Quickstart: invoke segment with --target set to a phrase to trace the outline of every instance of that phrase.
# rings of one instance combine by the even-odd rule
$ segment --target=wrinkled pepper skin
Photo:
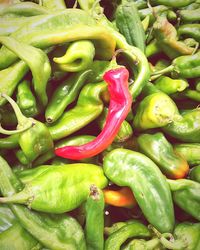
[[[172,192],[173,201],[174,201],[176,205],[192,216],[196,219],[200,221],[200,183],[191,180],[185,179],[175,180],[171,180],[167,179],[167,181],[169,185]]]
[[[199,143],[200,139],[200,109],[198,108],[193,110],[192,110],[184,114],[180,118],[175,120],[164,127],[162,129],[165,133],[181,141],[186,142]]]
[[[135,221],[128,223],[120,228],[109,236],[105,242],[105,246],[104,250],[110,250],[114,249],[116,250],[120,250],[121,245],[128,239],[134,237],[149,237],[150,235],[150,233],[147,227],[140,222],[138,221]]]
[[[200,42],[200,24],[195,23],[193,24],[186,24],[179,26],[178,30],[177,31],[180,37],[181,36],[186,37],[193,38],[198,42]]]
[[[134,239],[129,242],[123,249],[124,250],[132,250],[136,249],[141,250],[164,250],[165,248],[164,249],[160,243],[160,240],[158,238],[154,238],[150,240],[138,239]]]
[[[200,183],[200,165],[193,167],[190,172],[189,175],[190,179],[195,181],[199,183]]]
[[[87,248],[87,250],[104,250],[104,206],[105,208],[104,197],[103,192],[95,186],[91,184],[90,190],[90,194],[86,201],[85,208],[86,214],[85,233]]]
[[[94,120],[100,115],[103,110],[103,103],[101,99],[103,93],[107,90],[107,86],[105,82],[99,82],[101,83],[89,84],[85,85],[83,89],[81,90],[77,103],[75,107],[67,111],[53,124],[48,126],[49,131],[54,141],[65,137],[77,131],[81,128],[82,128]]]
[[[78,164],[73,164],[58,166],[52,166],[47,169],[38,176],[37,175],[37,179],[34,179],[26,184],[24,189],[20,192],[10,197],[0,199],[2,202],[7,200],[10,203],[15,203],[28,204],[29,207],[38,211],[53,213],[62,213],[73,210],[73,209],[78,207],[81,203],[85,201],[89,193],[89,188],[91,184],[95,184],[98,188],[104,188],[107,184],[107,180],[103,173],[102,169],[99,166],[91,164],[77,163]],[[55,177],[56,175],[56,184],[54,180]]]
[[[154,162],[144,155],[143,154],[126,149],[114,149],[104,157],[103,165],[104,173],[111,181],[119,186],[126,186],[130,187],[134,195],[137,202],[144,214],[148,221],[153,225],[159,230],[163,232],[169,232],[173,230],[174,224],[174,219],[173,206],[171,194],[167,183],[164,176],[159,169],[154,163]],[[162,221],[157,219],[162,217]],[[153,192],[149,192],[149,190],[154,190]],[[165,207],[168,207],[167,211],[166,211]]]
[[[21,225],[32,235],[45,247],[49,249],[55,250],[59,249],[62,250],[71,249],[75,250],[78,249],[82,250],[86,250],[86,245],[82,228],[75,219],[66,214],[60,215],[49,215],[45,213],[38,213],[29,209],[24,206],[11,204],[9,206],[14,214],[17,218]],[[6,196],[14,194],[19,191],[23,188],[20,181],[16,177],[13,173],[10,167],[4,159],[0,156],[0,179],[1,177],[0,186],[0,190],[3,195]]]
[[[107,60],[111,58],[114,52],[115,47],[116,43],[113,37],[106,28],[101,26],[97,25],[93,18],[89,16],[89,14],[79,9],[68,9],[49,15],[42,15],[38,16],[34,22],[28,22],[23,26],[11,35],[11,37],[19,41],[33,46],[41,49],[45,49],[54,45],[73,41],[86,39],[94,41],[96,52],[96,56],[103,60]],[[0,69],[4,69],[13,63],[17,60],[17,56],[3,46],[0,50]]]
[[[200,165],[200,143],[180,143],[178,144],[174,144],[173,146],[175,151],[179,154],[184,158],[186,159],[190,166]]]
[[[165,126],[173,121],[179,113],[175,103],[174,102],[169,96],[162,92],[158,92],[147,96],[140,102],[133,121],[133,125],[136,129],[141,130],[149,129],[152,128],[156,128]]]
[[[158,133],[152,134],[143,134],[139,136],[137,142],[138,140],[139,147],[142,153],[143,153],[155,162],[166,176],[173,179],[178,179],[183,178],[188,174],[189,170],[189,166],[186,160],[179,155],[175,152],[172,145],[168,142],[163,133],[159,132]]]

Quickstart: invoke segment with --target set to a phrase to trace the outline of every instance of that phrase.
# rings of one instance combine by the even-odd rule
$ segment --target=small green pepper
[[[174,150],[179,154],[186,159],[190,166],[192,166],[200,164],[200,143],[175,143],[177,144],[173,144]]]
[[[151,0],[150,3],[153,4],[157,5],[160,4],[171,7],[176,8],[178,8],[186,6],[196,1],[194,0],[175,0],[177,1],[171,0]]]
[[[104,157],[103,167],[105,174],[111,181],[119,186],[126,186],[130,187],[133,193],[135,198],[147,220],[159,230],[163,232],[169,232],[173,230],[174,224],[174,219],[172,199],[168,184],[167,183],[165,178],[158,167],[154,164],[155,163],[143,154],[126,149],[114,149]],[[153,192],[149,192],[150,189]],[[157,218],[163,218],[161,220]],[[166,210],[165,208],[169,208]]]
[[[186,24],[179,26],[179,27],[177,31],[179,36],[194,38],[197,42],[200,42],[200,24],[194,23],[192,24]]]
[[[38,109],[36,100],[30,88],[30,82],[26,80],[24,80],[18,84],[17,91],[17,103],[22,112],[25,116],[32,117],[38,114],[39,110]]]
[[[52,213],[62,213],[73,210],[73,209],[78,207],[83,201],[85,201],[89,193],[89,188],[91,184],[95,184],[98,188],[104,188],[107,184],[107,180],[103,173],[102,169],[98,166],[92,164],[80,163],[76,163],[78,164],[73,164],[57,166],[52,166],[48,168],[34,179],[26,184],[24,188],[21,192],[17,193],[12,196],[1,198],[0,202],[16,203],[27,204],[31,208],[40,211]],[[55,184],[54,177],[55,175],[57,179]],[[41,166],[38,171],[40,170]]]
[[[89,197],[87,198],[85,206],[86,216],[85,232],[86,238],[87,249],[90,250],[103,250],[104,248],[104,207],[105,205],[103,192],[95,186],[91,184]]]
[[[176,205],[180,207],[183,210],[198,220],[200,220],[200,183],[191,180],[185,179],[175,180],[171,180],[167,179],[167,181],[169,185],[172,192],[173,201],[174,201]]]
[[[53,60],[57,65],[58,68],[63,71],[72,72],[77,72],[85,70],[92,64],[95,53],[95,48],[92,42],[88,40],[84,40],[80,41],[76,41],[70,44],[65,54],[61,57],[54,57]]]
[[[129,223],[123,226],[119,229],[111,234],[107,239],[105,242],[105,250],[110,250],[114,249],[116,250],[120,250],[121,245],[128,239],[134,237],[142,237],[147,238],[145,237],[150,237],[150,233],[147,227],[140,222],[135,220],[135,221]]]
[[[141,130],[149,129],[152,128],[156,128],[165,126],[169,124],[179,116],[179,113],[175,103],[174,102],[169,96],[162,92],[158,92],[147,96],[140,102],[133,121],[133,125],[136,129]]]
[[[200,109],[198,108],[197,108],[187,112],[181,116],[179,116],[179,119],[177,119],[168,124],[164,127],[162,127],[162,130],[167,134],[184,142],[194,142],[199,143],[200,139]]]
[[[190,179],[194,180],[195,181],[200,183],[200,165],[193,167],[190,172],[189,175]]]
[[[183,79],[173,79],[169,77],[165,76],[160,76],[155,82],[155,86],[160,90],[169,95],[172,94],[179,92],[180,92],[186,89],[189,85],[187,81]]]
[[[91,72],[91,70],[85,70],[87,71],[82,71],[78,73],[72,75],[61,84],[58,87],[55,91],[50,101],[47,106],[45,113],[46,120],[48,123],[52,123],[56,121],[63,113],[67,106],[71,103],[76,99],[88,76]]]
[[[139,147],[141,151],[155,162],[160,168],[163,173],[170,178],[176,179],[183,178],[187,175],[189,171],[189,167],[187,161],[175,152],[172,146],[161,132],[157,132],[159,133],[151,134],[143,134],[138,137],[138,141]]]
[[[189,9],[183,10],[185,9],[178,11],[179,18],[180,16],[181,21],[185,22],[189,22],[189,23],[197,21],[200,21],[200,8],[196,9]]]

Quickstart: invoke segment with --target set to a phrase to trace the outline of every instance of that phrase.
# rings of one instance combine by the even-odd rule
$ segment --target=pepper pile
[[[54,250],[161,250],[165,249],[200,250],[200,58],[200,0],[178,0],[174,1],[158,0],[122,0],[102,1],[88,0],[68,1],[60,0],[24,1],[14,0],[0,2],[0,195],[0,249],[29,250],[33,249]]]

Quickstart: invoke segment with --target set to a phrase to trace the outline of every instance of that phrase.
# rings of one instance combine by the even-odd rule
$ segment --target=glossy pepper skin
[[[70,249],[77,249],[86,250],[86,246],[84,236],[82,229],[75,219],[65,214],[63,215],[49,215],[45,213],[38,213],[27,208],[23,206],[10,204],[9,206],[14,214],[17,218],[22,226],[38,240],[45,247],[55,250],[59,249],[63,250]],[[13,194],[20,191],[23,188],[20,181],[16,177],[7,163],[1,156],[0,158],[0,179],[1,177],[0,185],[0,189],[1,193],[5,196]]]
[[[105,205],[104,200],[104,196],[102,190],[97,188],[95,185],[91,185],[89,197],[87,198],[85,206],[86,216],[85,229],[85,233],[87,248],[89,250],[94,250],[92,249],[99,250],[103,250],[104,248],[104,207]]]
[[[46,108],[45,112],[45,116],[46,120],[48,123],[52,123],[56,121],[63,113],[67,106],[74,101],[77,97],[81,89],[84,85],[87,78],[91,72],[91,70],[85,70],[74,74],[68,78],[56,88],[55,92],[54,92],[52,97]]]
[[[162,129],[164,132],[165,133],[183,142],[187,142],[198,143],[200,140],[200,110],[198,107],[197,109],[191,110],[188,112],[182,115],[179,119],[175,120],[164,127]]]
[[[137,142],[138,140],[139,147],[142,153],[143,153],[155,162],[166,176],[173,179],[178,179],[183,178],[188,174],[189,170],[189,166],[187,162],[187,161],[174,151],[173,146],[168,142],[163,133],[159,132],[158,133],[152,134],[143,134],[139,136]]]
[[[186,24],[179,26],[178,31],[177,29],[179,36],[194,38],[197,42],[200,42],[200,24],[196,23],[192,23],[194,24]]]
[[[188,10],[190,9],[183,10],[185,9],[178,11],[178,14],[183,22],[187,22],[192,23],[190,22],[200,21],[200,8],[196,8],[198,9],[192,9]]]
[[[101,98],[103,94],[107,91],[107,86],[105,82],[101,82],[93,84],[93,83],[86,84],[82,90],[81,91],[75,107],[63,113],[63,114],[54,124],[48,125],[48,129],[54,141],[55,140],[61,139],[77,131],[81,128],[82,128],[98,117],[101,113],[103,109],[103,102]]]
[[[178,8],[186,6],[194,2],[196,1],[194,0],[184,0],[186,1],[179,0],[175,1],[171,0],[170,1],[166,0],[151,0],[150,3],[157,5],[159,4],[175,8]]]
[[[68,9],[48,15],[41,15],[32,21],[28,22],[10,36],[20,42],[28,44],[38,48],[45,49],[58,44],[79,40],[88,39],[86,40],[94,39],[95,41],[96,56],[103,60],[107,60],[111,58],[113,54],[115,47],[116,43],[113,37],[106,28],[101,26],[97,25],[93,18],[86,12],[79,9]],[[17,60],[17,56],[3,46],[0,50],[0,57],[5,58],[0,60],[0,69],[4,69],[13,63]]]
[[[136,111],[136,114],[133,121],[133,125],[136,129],[141,130],[149,129],[152,128],[156,128],[165,126],[175,119],[179,114],[178,110],[175,103],[169,96],[162,92],[157,91],[159,92],[155,93],[154,93],[147,96],[140,102],[138,107]]]
[[[143,154],[126,149],[114,149],[104,157],[103,167],[105,174],[111,181],[119,186],[126,186],[130,187],[138,204],[147,220],[159,230],[163,232],[169,232],[173,230],[174,224],[174,219],[172,199],[169,187],[163,175],[159,169],[154,163],[154,162],[144,155]],[[162,217],[162,221],[157,219]],[[153,192],[149,192],[149,190],[154,190]],[[165,207],[168,207],[168,210],[166,211]]]
[[[177,143],[172,145],[174,146],[173,147],[176,152],[186,159],[190,166],[194,166],[200,164],[200,143]]]
[[[140,222],[138,221],[133,221],[131,224],[131,222],[121,227],[121,228],[114,232],[109,236],[105,242],[105,250],[110,250],[114,249],[116,250],[120,250],[121,245],[128,239],[132,237],[150,237],[150,233],[147,227]]]
[[[167,179],[167,181],[169,185],[172,192],[173,201],[182,209],[192,216],[198,220],[200,220],[200,196],[199,198],[200,190],[200,183],[191,180],[185,179],[175,180],[171,180]]]
[[[78,163],[76,164],[71,164],[67,165],[55,166],[50,167],[40,174],[37,178],[27,183],[22,191],[10,197],[5,198],[1,198],[1,202],[17,203],[26,204],[33,209],[40,211],[52,213],[62,213],[73,210],[73,209],[78,207],[81,203],[85,201],[89,193],[89,189],[90,185],[94,183],[98,188],[104,188],[107,184],[107,180],[103,173],[102,169],[99,166],[91,164]],[[55,175],[57,180],[55,185],[54,177]],[[40,192],[37,190],[40,189]]]
[[[107,71],[104,75],[104,79],[108,84],[108,89],[110,96],[110,101],[109,106],[108,113],[104,127],[100,134],[92,141],[86,144],[79,146],[75,147],[75,146],[59,148],[55,150],[55,154],[64,158],[74,159],[77,160],[94,156],[103,151],[107,146],[111,144],[118,132],[122,123],[128,114],[131,108],[132,100],[131,94],[129,93],[128,86],[128,80],[129,74],[126,68],[122,67]]]

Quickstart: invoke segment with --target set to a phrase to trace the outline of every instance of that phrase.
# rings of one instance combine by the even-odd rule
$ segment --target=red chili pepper
[[[100,134],[92,141],[83,145],[79,146],[67,146],[55,149],[55,154],[64,158],[76,160],[87,158],[94,156],[98,154],[104,150],[111,144],[118,132],[122,123],[128,114],[131,108],[132,101],[132,97],[128,89],[128,83],[129,73],[127,69],[123,67],[118,68],[107,71],[102,78],[107,82],[108,86],[108,90],[110,95],[110,100],[108,113],[104,127]]]

